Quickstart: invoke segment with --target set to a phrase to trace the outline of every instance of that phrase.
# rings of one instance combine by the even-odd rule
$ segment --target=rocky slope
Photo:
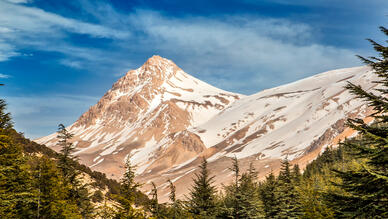
[[[361,101],[356,99],[343,88],[348,80],[369,90],[376,85],[370,82],[376,79],[368,67],[357,67],[326,72],[289,84],[259,92],[250,96],[245,96],[224,91],[211,86],[185,73],[171,61],[155,56],[138,69],[130,71],[122,78],[118,80],[100,101],[67,129],[75,134],[74,141],[78,150],[77,154],[83,163],[98,171],[105,172],[109,177],[119,178],[123,171],[123,162],[127,157],[137,166],[138,180],[146,184],[143,188],[147,191],[149,182],[154,181],[159,188],[161,200],[166,201],[168,192],[166,180],[171,179],[176,185],[179,196],[186,193],[202,156],[208,158],[210,170],[216,175],[216,184],[227,183],[232,173],[228,169],[231,157],[235,156],[240,160],[243,170],[252,162],[262,177],[270,171],[277,171],[281,159],[288,157],[292,162],[304,165],[316,157],[323,148],[335,144],[345,137],[353,135],[353,131],[344,128],[345,117],[366,117],[370,111]],[[37,142],[51,146],[55,149],[56,133],[36,140]]]
[[[243,95],[235,94],[221,90],[203,82],[185,73],[171,61],[154,55],[142,67],[128,72],[125,76],[118,80],[106,94],[74,123],[67,128],[74,136],[74,143],[78,150],[77,154],[83,163],[94,169],[104,172],[111,178],[120,178],[123,171],[123,160],[129,156],[133,164],[138,166],[137,173],[142,174],[143,172],[175,165],[192,158],[205,149],[198,136],[191,134],[183,135],[174,137],[174,145],[166,145],[161,143],[176,133],[192,128],[205,122],[220,112],[236,100],[240,99]],[[56,133],[42,138],[35,141],[56,148]]]

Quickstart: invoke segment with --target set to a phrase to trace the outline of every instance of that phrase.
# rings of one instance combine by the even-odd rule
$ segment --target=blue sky
[[[125,74],[128,70],[138,68],[152,55],[157,54],[172,60],[186,72],[217,87],[230,91],[249,94],[328,70],[362,65],[354,54],[369,55],[374,54],[365,38],[370,38],[380,41],[385,40],[378,30],[378,26],[387,25],[388,1],[384,0],[263,0],[259,1],[249,0],[228,1],[222,0],[197,0],[193,1],[171,0],[133,0],[129,1],[109,0],[104,1],[82,0],[77,1],[39,0],[0,0],[0,83],[6,83],[5,87],[0,87],[0,96],[6,99],[14,119],[16,129],[33,138],[46,135],[55,131],[59,123],[69,125],[73,122],[102,96],[118,78]]]

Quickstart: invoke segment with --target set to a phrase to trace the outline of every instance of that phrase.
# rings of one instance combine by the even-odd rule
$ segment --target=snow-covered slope
[[[176,184],[178,195],[185,194],[202,157],[208,158],[210,171],[216,175],[216,182],[219,186],[232,178],[228,169],[230,165],[230,157],[236,156],[240,161],[243,170],[252,162],[262,177],[271,170],[276,172],[279,168],[280,160],[286,157],[293,163],[299,163],[302,167],[316,157],[323,148],[335,144],[344,137],[354,134],[352,130],[346,129],[344,125],[345,119],[349,117],[366,117],[370,111],[365,104],[350,94],[344,87],[348,80],[370,91],[376,85],[371,82],[377,78],[368,67],[359,67],[336,70],[322,73],[293,83],[270,89],[248,96],[227,92],[211,86],[185,73],[172,62],[158,56],[154,56],[138,69],[130,71],[122,78],[118,80],[100,101],[68,128],[75,135],[74,139],[81,161],[96,170],[107,173],[108,177],[119,178],[123,171],[124,160],[128,158],[137,166],[138,180],[146,184],[143,188],[147,190],[147,183],[153,181],[158,185],[162,202],[167,199],[168,189],[167,179],[171,179]],[[56,141],[56,133],[35,141],[55,147]]]
[[[370,82],[375,77],[369,70],[367,66],[330,71],[289,84],[260,92],[237,101],[231,106],[205,123],[191,129],[199,136],[208,148],[224,142],[228,147],[223,148],[217,156],[231,153],[239,158],[243,158],[260,153],[262,157],[287,157],[291,160],[302,155],[311,143],[321,137],[326,130],[340,120],[346,118],[348,114],[358,112],[363,113],[366,109],[366,105],[349,94],[344,87],[348,81],[362,85],[367,91],[376,85]]]
[[[129,157],[134,165],[139,166],[138,173],[142,173],[162,155],[165,160],[165,164],[172,165],[189,159],[197,153],[191,151],[203,151],[202,145],[197,144],[198,148],[190,148],[181,150],[179,154],[175,154],[167,159],[163,151],[163,139],[170,135],[204,123],[243,95],[227,92],[214,87],[191,76],[184,72],[171,61],[154,55],[140,68],[130,71],[123,77],[116,82],[97,104],[93,106],[67,129],[74,134],[74,143],[78,150],[76,154],[80,157],[81,162],[95,169],[107,173],[108,177],[118,178],[122,175],[124,158]],[[57,141],[55,132],[54,134],[35,140],[38,142],[55,148]]]

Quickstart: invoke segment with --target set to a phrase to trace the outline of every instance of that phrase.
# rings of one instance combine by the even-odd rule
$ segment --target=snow
[[[254,155],[262,152],[266,157],[281,158],[287,157],[292,159],[300,155],[303,150],[307,147],[337,121],[343,118],[347,114],[363,104],[360,100],[352,100],[350,104],[343,104],[354,98],[343,88],[346,83],[345,79],[366,85],[368,89],[372,87],[370,82],[373,78],[364,77],[371,74],[368,67],[357,67],[353,68],[343,69],[327,72],[289,84],[271,89],[265,90],[256,94],[243,98],[235,102],[229,107],[221,113],[213,117],[209,121],[191,130],[200,136],[206,147],[212,147],[245,127],[249,128],[244,138],[229,145],[228,148],[237,144],[242,144],[242,140],[256,131],[262,129],[266,132],[260,137],[254,139],[242,146],[242,151],[226,153],[224,149],[208,159],[213,161],[223,156],[232,156],[236,155],[239,159]],[[283,142],[272,148],[273,142]],[[342,111],[336,108],[341,105],[343,107]],[[200,132],[197,130],[206,130],[206,132]]]
[[[327,129],[350,112],[354,111],[363,104],[361,100],[352,100],[353,96],[343,88],[347,80],[360,84],[368,89],[372,88],[371,83],[375,78],[368,67],[359,67],[342,69],[326,72],[288,84],[274,88],[265,90],[249,96],[232,93],[216,88],[189,75],[181,70],[174,67],[172,62],[165,59],[157,60],[158,65],[150,66],[147,71],[144,66],[127,73],[126,77],[134,79],[127,84],[120,79],[124,86],[109,90],[102,106],[104,110],[116,105],[121,97],[130,100],[134,95],[145,100],[145,108],[140,104],[136,105],[134,101],[132,106],[138,110],[135,118],[130,120],[123,119],[119,109],[114,112],[105,112],[95,117],[96,123],[91,125],[72,125],[68,128],[77,138],[77,142],[86,141],[92,143],[87,147],[77,151],[78,156],[88,155],[92,152],[97,152],[93,161],[95,166],[104,161],[103,156],[109,156],[113,154],[124,157],[124,147],[132,142],[141,142],[127,156],[133,164],[138,166],[136,173],[141,174],[157,159],[155,151],[165,150],[173,141],[168,137],[171,133],[170,127],[175,115],[165,115],[162,119],[160,127],[153,127],[155,119],[168,110],[166,102],[173,101],[180,108],[189,113],[189,123],[187,130],[199,136],[208,149],[239,132],[244,134],[241,139],[231,139],[225,147],[209,158],[209,162],[213,162],[223,157],[231,157],[235,156],[239,159],[262,153],[265,158],[282,158],[286,156],[290,159],[298,157],[313,141],[318,139]],[[38,139],[37,143],[47,143],[51,146],[55,145],[56,132],[54,134]],[[197,156],[171,167],[170,171],[178,170],[194,161]],[[162,129],[159,136],[149,134],[150,127]],[[261,135],[248,141],[247,137],[260,131]],[[237,144],[242,145],[236,151],[227,151]],[[226,99],[229,103],[223,103],[221,99]],[[156,75],[160,70],[162,75]],[[241,99],[236,100],[235,95]]]
[[[177,165],[173,166],[171,170],[170,171],[178,170],[179,169],[190,163],[199,157],[197,156],[193,157],[193,158],[186,161]]]
[[[157,144],[158,143],[152,136],[151,140],[147,141],[144,146],[144,147],[139,149],[135,149],[131,151],[129,157],[132,164],[138,167],[136,171],[137,174],[140,174],[144,172],[144,170],[152,163],[147,163],[152,157],[153,156],[155,151],[158,149]]]
[[[98,165],[99,164],[104,161],[104,158],[101,159],[96,163],[90,166],[90,168],[91,168]]]

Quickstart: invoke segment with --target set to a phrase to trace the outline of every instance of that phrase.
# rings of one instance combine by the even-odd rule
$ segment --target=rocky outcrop
[[[176,184],[178,197],[182,197],[186,193],[192,177],[198,171],[197,167],[203,157],[208,158],[210,171],[215,175],[216,185],[228,182],[231,178],[230,166],[232,157],[236,156],[240,161],[242,170],[246,169],[251,162],[259,172],[259,177],[263,177],[270,171],[277,172],[280,166],[280,160],[287,157],[293,163],[299,163],[302,167],[312,160],[326,147],[334,146],[344,138],[354,135],[354,131],[344,127],[345,118],[366,117],[372,112],[362,101],[355,99],[344,87],[348,81],[361,85],[364,89],[372,91],[377,85],[371,82],[377,78],[368,67],[361,67],[335,70],[319,74],[293,83],[270,89],[248,96],[223,91],[199,80],[185,73],[171,61],[154,55],[140,68],[130,71],[116,82],[108,92],[73,124],[67,128],[74,136],[74,141],[80,161],[95,170],[106,173],[109,178],[121,178],[125,159],[130,159],[137,167],[138,180],[146,185],[142,188],[146,191],[151,180],[157,184],[161,202],[167,200],[168,188],[166,181],[170,179]],[[35,141],[56,148],[56,133]]]

